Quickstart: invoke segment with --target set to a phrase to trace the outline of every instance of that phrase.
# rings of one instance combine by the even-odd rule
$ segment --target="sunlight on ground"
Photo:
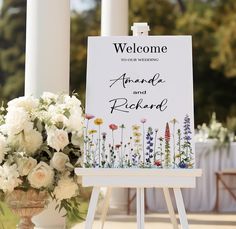
[[[236,214],[188,214],[188,218],[190,226],[190,229],[236,229]],[[137,228],[135,220],[135,216],[109,216],[107,221],[105,223],[104,229],[135,229]],[[145,219],[145,225],[147,225],[149,229],[154,229],[158,228],[165,229],[174,229],[170,223],[168,214],[148,214]],[[75,225],[72,229],[84,229],[84,223]],[[92,227],[96,229],[100,227],[100,223],[97,219]]]

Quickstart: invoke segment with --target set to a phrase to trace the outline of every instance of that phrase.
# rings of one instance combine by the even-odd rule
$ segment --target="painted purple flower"
[[[107,133],[106,132],[102,132],[101,134],[103,139],[105,140],[106,138]]]
[[[147,119],[143,118],[139,121],[144,124],[145,122],[146,124]]]
[[[185,162],[181,161],[179,164],[179,168],[187,168],[187,164]]]
[[[190,143],[192,131],[191,133],[190,120],[190,119],[188,115],[186,115],[184,119],[184,140],[188,143]]]
[[[154,146],[153,141],[153,131],[151,127],[149,127],[146,135],[146,141],[147,139],[146,146],[147,144],[146,151],[147,149],[145,161],[149,163],[151,163],[151,158],[153,158],[153,144]]]

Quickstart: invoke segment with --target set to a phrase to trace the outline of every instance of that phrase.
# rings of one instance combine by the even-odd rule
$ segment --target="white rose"
[[[32,128],[33,124],[30,122],[30,118],[28,114],[23,108],[19,107],[14,107],[16,108],[9,109],[7,114],[6,117],[6,123],[7,127],[8,135],[13,135],[18,134],[25,129],[29,129]]]
[[[53,168],[49,166],[49,165],[44,162],[40,162],[36,167],[32,169],[28,176],[28,179],[30,184],[33,188],[37,188],[38,189],[44,187],[48,187],[53,183],[54,173]]]
[[[34,158],[30,157],[29,158],[25,157],[23,158],[19,158],[17,161],[18,170],[20,175],[23,176],[27,176],[32,169],[37,165],[37,161]]]
[[[58,152],[54,153],[54,154],[50,162],[50,165],[57,170],[61,172],[65,170],[65,165],[68,161],[69,163],[69,157],[65,154],[61,152]]]
[[[28,155],[32,155],[39,149],[43,142],[42,136],[41,133],[34,129],[31,130],[26,132],[25,131],[17,135],[9,136],[8,141],[10,142],[8,143],[12,145],[19,151],[25,151]]]
[[[60,200],[67,199],[68,199],[76,195],[78,190],[78,186],[74,181],[72,178],[67,177],[63,177],[58,181],[58,185],[55,187],[54,192],[56,199],[62,201]]]
[[[64,102],[65,103],[67,107],[72,108],[76,108],[80,110],[82,114],[81,104],[81,101],[74,96],[74,95],[70,97],[71,96],[65,95]]]
[[[39,149],[43,142],[43,139],[41,133],[34,129],[30,130],[32,131],[26,132],[24,134],[24,144],[23,142],[24,147],[24,151],[28,153],[28,154],[32,154],[36,152],[35,151]]]
[[[8,101],[8,106],[9,108],[13,108],[20,107],[29,112],[30,112],[37,107],[39,103],[38,99],[36,99],[31,96],[29,97],[21,97],[14,99],[9,102]]]
[[[7,141],[5,137],[1,134],[0,135],[0,162],[1,164],[7,151]]]
[[[54,125],[62,123],[63,127],[66,126],[67,126],[68,120],[63,114],[54,114],[56,115],[52,115],[51,121]]]
[[[76,112],[75,112],[71,113],[71,114],[69,118],[67,127],[69,131],[76,131],[80,133],[82,133],[83,129],[84,117],[83,119],[82,115]]]
[[[63,150],[65,146],[67,146],[69,144],[68,133],[65,131],[61,129],[53,128],[47,128],[47,141],[48,145],[57,150],[58,151]]]
[[[3,166],[0,166],[0,189],[4,191],[2,192],[12,192],[14,189],[15,188],[23,182],[18,178],[19,176],[19,174],[17,170],[17,166],[16,164],[12,165],[8,165],[6,162]]]

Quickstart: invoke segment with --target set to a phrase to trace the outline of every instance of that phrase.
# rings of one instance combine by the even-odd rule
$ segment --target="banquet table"
[[[215,139],[210,141],[204,142],[196,142],[195,149],[196,149],[195,162],[196,168],[200,168],[204,171],[202,177],[197,178],[196,187],[195,189],[182,189],[186,210],[194,212],[203,211],[210,211],[214,210],[215,203],[216,199],[216,181],[215,172],[224,170],[225,169],[236,169],[236,142],[231,143],[228,147],[217,147]],[[147,206],[150,211],[159,211],[159,212],[167,210],[165,202],[163,193],[161,189],[147,189],[146,195]],[[236,211],[236,203],[226,190],[221,188],[220,191],[219,207],[219,211]],[[236,176],[234,177],[225,177],[224,179],[229,186],[236,188]]]

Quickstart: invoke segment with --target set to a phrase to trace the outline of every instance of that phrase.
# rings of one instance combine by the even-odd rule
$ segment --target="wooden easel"
[[[173,189],[182,229],[188,229],[188,223],[185,209],[181,191],[181,188],[194,188],[196,183],[196,177],[200,177],[202,172],[200,169],[131,169],[91,168],[76,168],[75,171],[77,175],[82,176],[82,185],[85,187],[93,187],[92,195],[90,201],[88,212],[85,225],[85,229],[92,229],[97,204],[101,187],[108,187],[103,208],[101,220],[101,229],[103,228],[109,206],[109,202],[112,190],[112,188],[118,187],[129,188],[137,188],[137,195],[136,199],[137,203],[137,229],[144,229],[144,188],[162,188],[163,190],[171,222],[174,229],[178,229],[178,225],[174,210],[170,196],[170,189]]]

